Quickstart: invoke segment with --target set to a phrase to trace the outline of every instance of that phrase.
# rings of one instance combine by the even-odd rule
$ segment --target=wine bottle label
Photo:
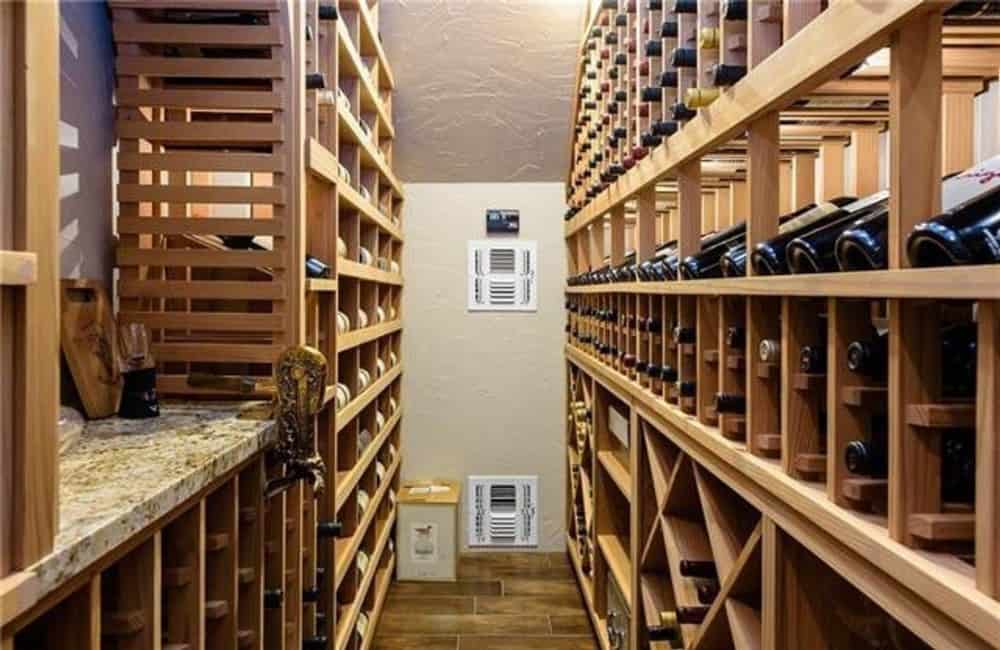
[[[1000,154],[980,163],[973,167],[943,181],[941,196],[943,210],[947,210],[967,201],[1000,184]]]

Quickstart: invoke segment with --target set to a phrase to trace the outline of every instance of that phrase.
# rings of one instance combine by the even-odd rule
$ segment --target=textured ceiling
[[[397,134],[394,166],[405,182],[563,181],[567,164],[570,103],[575,57],[585,0],[382,0],[380,7],[381,30],[396,80],[393,110]]]

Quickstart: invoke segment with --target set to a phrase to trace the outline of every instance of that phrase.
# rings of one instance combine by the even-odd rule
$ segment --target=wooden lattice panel
[[[291,159],[293,129],[290,42],[290,18],[284,2],[229,3],[160,3],[112,2],[114,39],[116,44],[119,232],[118,248],[120,321],[146,324],[159,366],[159,389],[165,393],[225,393],[224,386],[188,381],[191,372],[222,376],[268,376],[281,347],[294,342],[294,312],[298,307],[303,263],[294,247],[296,168]]]

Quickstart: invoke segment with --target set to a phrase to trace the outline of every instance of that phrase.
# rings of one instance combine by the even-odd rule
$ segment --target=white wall
[[[564,389],[562,345],[563,309],[562,285],[565,269],[562,213],[564,209],[563,183],[411,183],[406,185],[403,314],[404,478],[454,478],[464,482],[469,474],[538,474],[540,482],[540,550],[564,549],[565,450],[562,402]],[[485,238],[485,209],[508,208],[521,210],[521,240],[538,240],[538,313],[471,313],[466,310],[467,240]]]

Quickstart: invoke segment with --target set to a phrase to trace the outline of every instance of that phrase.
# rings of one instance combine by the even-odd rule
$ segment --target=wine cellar
[[[569,496],[568,545],[602,647],[727,648],[996,647],[1000,592],[995,404],[997,315],[995,257],[973,240],[990,232],[995,161],[974,159],[973,98],[995,74],[996,41],[969,3],[906,3],[611,0],[595,4],[579,55],[565,232],[569,269],[566,296]],[[888,191],[878,192],[880,134],[888,140]],[[631,618],[612,607],[619,589]]]
[[[1000,3],[971,0],[10,0],[0,3],[0,457],[0,650],[968,650],[1000,647]]]

